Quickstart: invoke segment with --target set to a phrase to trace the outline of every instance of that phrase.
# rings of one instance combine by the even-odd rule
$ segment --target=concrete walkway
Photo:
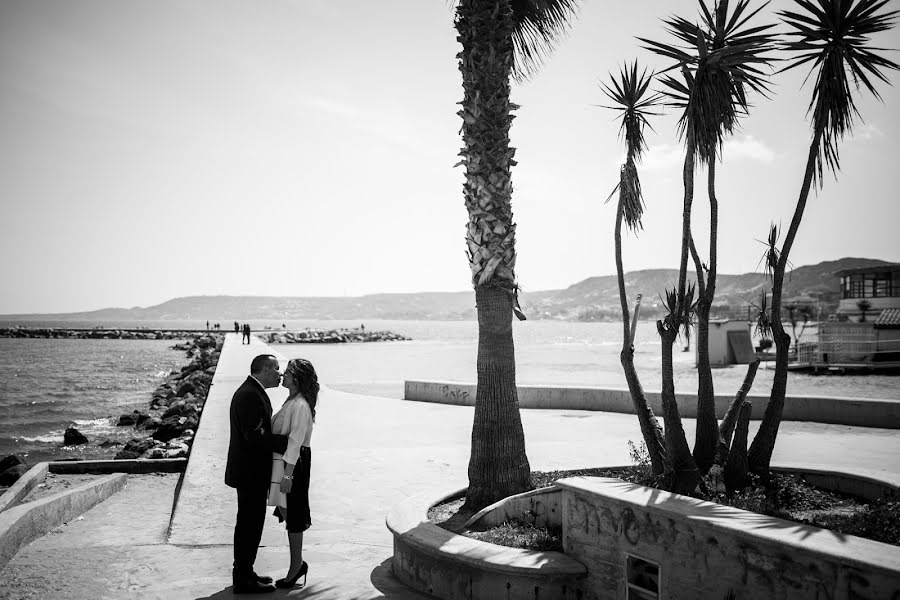
[[[174,481],[152,495],[139,485],[131,486],[85,514],[83,522],[73,523],[27,546],[0,573],[0,598],[231,598],[232,526],[236,508],[235,492],[222,483],[228,440],[228,410],[232,393],[247,375],[253,355],[274,351],[254,338],[252,345],[241,345],[239,336],[228,334],[167,535],[164,530],[174,494]],[[313,526],[306,534],[304,557],[311,566],[307,588],[272,595],[328,599],[424,599],[396,582],[389,569],[393,541],[384,524],[385,513],[394,505],[414,493],[451,491],[465,486],[473,408],[414,402],[343,393],[323,388],[312,441],[313,459],[310,496]],[[528,453],[533,469],[566,469],[629,463],[627,440],[640,441],[637,419],[631,415],[569,410],[522,410]],[[775,460],[879,471],[900,479],[900,436],[892,430],[791,422],[781,425]],[[268,518],[256,571],[281,578],[288,567],[288,546],[282,526]],[[286,391],[272,390],[273,406],[280,406]],[[684,421],[689,439],[693,438],[693,421]]]

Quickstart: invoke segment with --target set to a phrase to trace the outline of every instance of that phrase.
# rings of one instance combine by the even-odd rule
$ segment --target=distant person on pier
[[[234,323],[234,330],[235,334],[239,334],[240,332],[240,327],[238,322],[236,320]]]
[[[234,550],[233,577],[234,593],[262,593],[274,591],[271,577],[259,576],[253,569],[263,530],[266,512],[266,495],[268,490],[273,452],[286,452],[288,445],[288,436],[273,434],[271,425],[272,407],[265,389],[277,387],[281,381],[278,359],[272,355],[260,355],[251,360],[250,375],[233,395],[230,410],[230,437],[225,474],[225,484],[237,490],[237,513],[234,531]]]
[[[206,330],[208,331],[210,328],[210,324],[208,320],[206,322]]]
[[[308,492],[309,488],[311,459],[310,442],[315,418],[319,386],[316,372],[312,364],[304,359],[292,359],[285,369],[282,386],[288,389],[289,394],[282,407],[272,418],[272,432],[289,436],[285,453],[274,452],[272,456],[272,473],[268,504],[275,507],[275,515],[286,522],[290,549],[290,563],[286,577],[275,581],[276,588],[293,588],[302,576],[305,587],[308,565],[302,558],[303,532],[311,526],[311,522]]]
[[[243,324],[243,330],[242,345],[245,343],[250,344],[251,329],[249,324]]]

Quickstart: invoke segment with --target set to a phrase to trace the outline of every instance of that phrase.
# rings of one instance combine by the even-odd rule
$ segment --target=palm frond
[[[782,71],[810,65],[804,83],[815,73],[815,81],[808,111],[812,113],[812,130],[820,135],[813,178],[814,185],[821,186],[825,166],[835,174],[840,170],[838,142],[853,129],[855,118],[859,116],[850,82],[857,91],[862,86],[880,100],[880,96],[875,86],[875,79],[890,84],[884,71],[900,69],[900,65],[880,55],[885,50],[869,46],[869,39],[873,34],[891,29],[900,11],[882,11],[889,0],[795,0],[799,10],[785,10],[777,13],[789,28],[783,48],[794,54]]]
[[[615,105],[604,107],[617,111],[621,123],[619,133],[625,140],[626,148],[626,160],[620,169],[620,177],[619,182],[610,194],[607,201],[618,191],[624,214],[626,226],[633,231],[642,228],[641,221],[644,206],[639,177],[636,166],[646,148],[644,133],[645,126],[652,129],[647,117],[660,114],[653,110],[662,104],[662,94],[648,92],[653,76],[646,68],[639,72],[639,63],[635,60],[630,66],[626,63],[620,69],[618,78],[610,74],[610,85],[600,81],[601,88]]]
[[[748,112],[747,90],[767,96],[769,87],[763,68],[771,65],[776,59],[766,54],[775,48],[776,35],[770,31],[775,25],[768,24],[749,27],[748,23],[767,3],[752,11],[748,11],[750,0],[738,0],[731,15],[727,0],[715,2],[711,10],[700,0],[701,24],[693,23],[681,17],[674,16],[665,21],[666,31],[684,45],[670,44],[639,38],[645,49],[675,60],[674,64],[662,72],[679,69],[682,78],[670,75],[661,78],[669,104],[683,110],[678,126],[679,136],[683,139],[694,138],[696,157],[702,164],[715,159],[726,135],[732,132],[739,118]]]
[[[516,26],[513,33],[513,41],[515,50],[514,57],[513,77],[520,82],[529,79],[540,67],[556,47],[560,39],[568,30],[578,11],[579,0],[511,0],[512,17]]]

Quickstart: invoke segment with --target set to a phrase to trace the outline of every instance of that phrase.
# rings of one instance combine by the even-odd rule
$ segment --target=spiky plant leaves
[[[892,28],[899,11],[878,12],[888,4],[888,0],[818,0],[814,2],[803,0],[794,1],[804,12],[785,10],[778,13],[789,30],[782,48],[794,54],[782,71],[810,65],[806,80],[815,73],[815,81],[808,110],[812,115],[813,131],[821,133],[816,151],[813,184],[821,187],[825,164],[835,175],[840,168],[838,143],[853,127],[855,118],[859,117],[851,82],[857,91],[861,84],[876,98],[881,99],[871,77],[889,84],[885,71],[900,69],[900,65],[879,54],[884,49],[871,46],[868,41],[872,35]]]
[[[685,110],[678,124],[679,137],[686,140],[689,132],[694,133],[696,158],[703,164],[714,160],[725,136],[733,131],[739,116],[748,112],[747,88],[766,96],[769,90],[764,71],[775,59],[766,54],[775,48],[776,35],[770,31],[774,24],[746,27],[748,23],[767,3],[748,13],[749,0],[739,0],[730,16],[728,2],[717,2],[711,12],[701,0],[701,25],[676,16],[664,21],[667,31],[686,46],[667,44],[639,37],[645,48],[676,61],[663,72],[678,68],[682,73],[683,82],[670,75],[661,79],[672,105]]]
[[[618,192],[626,226],[633,231],[642,228],[641,221],[644,205],[636,163],[640,161],[646,148],[644,130],[646,126],[652,130],[647,117],[653,115],[659,115],[653,109],[661,104],[662,96],[657,93],[647,94],[653,76],[645,69],[639,73],[637,60],[630,66],[626,63],[620,70],[618,79],[610,74],[611,85],[601,82],[601,87],[606,95],[613,101],[614,106],[602,106],[619,112],[618,118],[621,122],[619,133],[626,143],[626,161],[620,169],[620,177],[619,182],[607,198],[607,202]]]

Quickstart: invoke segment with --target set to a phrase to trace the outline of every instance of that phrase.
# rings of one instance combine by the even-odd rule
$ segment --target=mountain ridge
[[[353,297],[320,296],[194,296],[178,297],[150,307],[111,308],[69,313],[0,315],[0,320],[121,321],[209,320],[221,321],[321,319],[474,320],[476,316],[473,292],[380,293]],[[621,317],[616,274],[590,277],[562,289],[520,292],[520,303],[528,318],[582,321],[617,320]],[[784,298],[816,306],[823,315],[833,312],[840,298],[839,281],[835,273],[843,269],[892,264],[884,260],[849,257],[792,269],[785,279]],[[740,275],[718,274],[713,315],[744,316],[750,304],[759,303],[762,289],[770,289],[762,273],[745,273]],[[646,269],[626,273],[625,280],[629,302],[633,302],[637,293],[643,294],[641,318],[655,318],[661,314],[660,296],[677,282],[678,269]],[[689,272],[689,278],[693,282],[695,273]]]

